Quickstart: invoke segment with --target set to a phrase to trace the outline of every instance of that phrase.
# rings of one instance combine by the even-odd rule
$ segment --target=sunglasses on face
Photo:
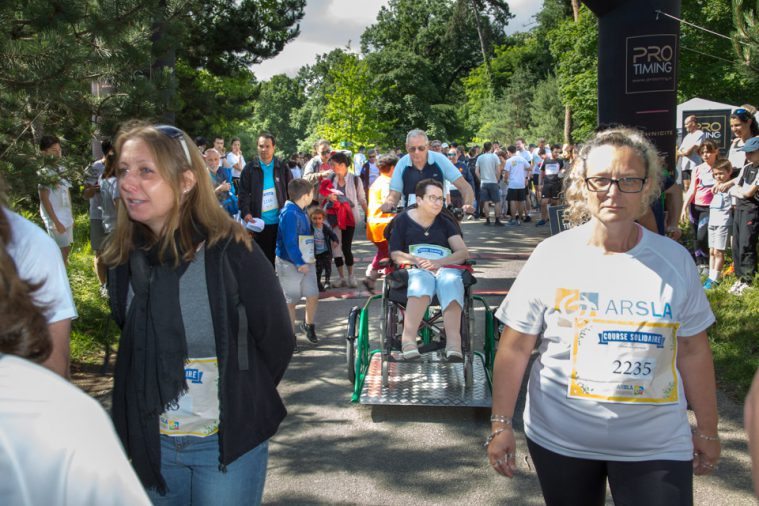
[[[454,153],[447,153],[447,156],[450,158],[452,158],[456,156],[456,154]]]
[[[410,153],[418,152],[422,152],[426,151],[427,147],[428,146],[407,146],[407,151]]]
[[[188,164],[192,166],[190,151],[183,132],[179,129],[175,127],[168,125],[156,125],[154,128],[163,134],[172,139],[178,140],[185,154]]]
[[[321,151],[320,154],[321,156],[325,156],[330,155],[331,151]]]

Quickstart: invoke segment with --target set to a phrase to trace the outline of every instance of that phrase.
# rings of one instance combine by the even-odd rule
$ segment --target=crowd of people
[[[400,356],[408,361],[420,358],[416,331],[433,296],[440,302],[447,337],[445,359],[461,362],[462,265],[469,255],[458,221],[480,219],[485,226],[520,226],[533,220],[538,228],[549,223],[548,206],[565,204],[564,219],[574,228],[539,244],[495,315],[505,326],[494,365],[492,432],[486,443],[489,462],[499,474],[514,476],[517,452],[512,423],[519,387],[534,348],[539,351],[530,375],[524,418],[528,446],[547,504],[603,504],[607,479],[616,502],[636,504],[689,504],[693,474],[709,474],[720,459],[714,371],[706,330],[715,321],[704,292],[720,283],[730,243],[736,280],[729,292],[741,295],[755,278],[759,215],[759,126],[750,105],[734,110],[730,123],[736,138],[725,158],[712,141],[701,138],[695,117],[687,118],[676,171],[666,171],[649,141],[638,131],[621,128],[601,131],[580,147],[517,139],[503,148],[497,141],[470,147],[430,139],[422,129],[408,131],[403,156],[399,150],[334,150],[328,140],[317,141],[311,155],[278,156],[275,135],[260,133],[253,155],[234,137],[227,153],[223,136],[208,142],[169,125],[127,124],[87,171],[83,195],[89,201],[90,237],[97,277],[122,333],[114,375],[112,427],[99,421],[100,438],[115,462],[99,466],[103,484],[93,484],[90,498],[106,497],[106,485],[134,489],[109,502],[128,504],[260,503],[266,475],[268,442],[287,413],[276,388],[297,348],[296,333],[318,344],[316,317],[321,291],[358,287],[353,242],[361,228],[377,250],[360,283],[372,294],[386,258],[411,266]],[[70,325],[77,315],[65,269],[74,225],[69,182],[47,168],[40,173],[40,212],[48,234],[0,204],[0,315],[27,314],[18,326],[0,327],[0,352],[43,364],[63,380],[23,361],[0,359],[0,377],[35,376],[76,404],[87,405],[67,388]],[[673,240],[679,219],[692,222],[691,254]],[[61,140],[45,135],[39,150],[53,161],[61,156]],[[15,465],[19,483],[31,483],[23,467],[28,454]],[[305,315],[297,327],[296,306],[305,299]],[[689,404],[697,424],[692,433],[685,413]],[[88,405],[82,410],[98,420],[104,414]],[[91,445],[74,439],[89,460]],[[29,399],[44,398],[43,391],[29,392]],[[60,473],[82,473],[75,466]]]

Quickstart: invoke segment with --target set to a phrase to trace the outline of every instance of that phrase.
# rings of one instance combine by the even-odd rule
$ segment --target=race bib
[[[678,402],[678,381],[676,372],[677,334],[678,323],[652,322],[628,322],[590,318],[576,318],[574,324],[574,338],[571,353],[572,368],[568,388],[568,398],[589,399],[604,402],[630,404],[642,403],[649,404],[674,404]]]
[[[276,196],[275,188],[264,190],[263,194],[262,207],[262,213],[278,209],[279,208]]]
[[[436,245],[426,244],[409,245],[409,253],[412,255],[430,260],[437,260],[448,256],[452,254],[451,250],[448,248]]]
[[[189,359],[185,366],[185,374],[188,390],[179,399],[176,407],[165,412],[159,417],[159,426],[161,434],[173,436],[208,436],[218,432],[219,422],[219,403],[218,384],[219,380],[218,363],[216,356],[207,358]]]
[[[299,243],[299,248],[304,262],[308,264],[315,263],[315,252],[314,248],[315,244],[314,237],[313,235],[298,235]]]

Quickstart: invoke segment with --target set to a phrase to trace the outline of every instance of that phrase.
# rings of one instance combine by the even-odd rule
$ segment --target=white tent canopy
[[[720,110],[730,109],[732,113],[738,106],[726,104],[699,98],[693,98],[678,105],[676,115],[677,128],[682,130],[683,111],[697,111]]]

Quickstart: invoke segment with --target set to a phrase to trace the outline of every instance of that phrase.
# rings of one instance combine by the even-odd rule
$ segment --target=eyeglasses
[[[424,197],[429,201],[434,204],[437,203],[441,203],[445,201],[445,197],[440,197],[433,195],[428,195]]]
[[[330,155],[331,153],[331,151],[322,151],[321,150],[320,155],[325,156]]]
[[[407,146],[407,151],[410,153],[418,152],[422,152],[426,151],[427,147],[426,145],[424,146]]]
[[[183,131],[173,126],[167,125],[157,125],[153,127],[163,134],[172,139],[178,140],[184,151],[188,163],[191,167],[192,163],[190,152],[188,145],[185,139],[185,136]]]
[[[456,156],[456,154],[454,153],[447,153],[447,156],[451,158]]]
[[[610,190],[612,184],[616,184],[620,192],[627,193],[637,193],[641,192],[647,179],[648,178],[626,177],[617,179],[606,177],[589,177],[585,179],[587,189],[592,192],[605,192]]]

